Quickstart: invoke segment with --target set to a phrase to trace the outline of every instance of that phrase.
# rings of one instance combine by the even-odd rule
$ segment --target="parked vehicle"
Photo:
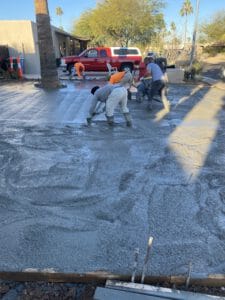
[[[85,71],[108,71],[107,63],[113,67],[117,68],[117,70],[121,71],[128,67],[131,71],[141,63],[142,59],[141,53],[138,48],[134,47],[122,48],[124,47],[92,47],[94,48],[89,48],[83,51],[80,55],[76,56],[69,56],[61,58],[61,66],[66,66],[67,72],[68,70],[70,74],[72,68],[76,62],[81,62],[85,67]]]

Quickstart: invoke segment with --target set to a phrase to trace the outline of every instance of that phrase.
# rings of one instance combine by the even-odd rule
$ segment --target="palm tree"
[[[35,5],[36,21],[37,27],[38,41],[40,57],[41,73],[41,85],[45,88],[53,88],[60,87],[60,82],[59,84],[57,69],[56,64],[55,51],[54,53],[52,34],[47,0],[34,0]]]
[[[170,25],[171,32],[172,38],[172,49],[174,49],[174,45],[176,34],[176,24],[172,21]]]
[[[194,60],[195,52],[196,39],[198,28],[198,20],[199,8],[199,4],[200,0],[196,0],[196,5],[195,18],[195,22],[192,41],[192,46],[190,58],[190,67],[191,69]]]
[[[59,28],[63,29],[62,24],[62,20],[61,16],[63,15],[63,11],[61,7],[56,7],[56,15],[59,16],[60,25]]]
[[[193,13],[193,8],[191,3],[190,0],[184,0],[182,7],[180,11],[180,14],[182,17],[185,16],[185,25],[184,40],[184,46],[186,42],[187,28],[187,16]]]

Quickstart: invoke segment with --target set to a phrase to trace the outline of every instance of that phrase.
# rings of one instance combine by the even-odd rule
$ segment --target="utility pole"
[[[199,8],[199,4],[200,0],[196,0],[196,6],[195,17],[195,21],[193,35],[192,42],[192,46],[190,58],[190,69],[192,66],[195,54],[196,46],[196,39],[198,27],[198,20]]]

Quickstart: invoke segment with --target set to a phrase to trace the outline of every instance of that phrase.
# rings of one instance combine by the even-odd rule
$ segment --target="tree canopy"
[[[59,16],[63,15],[63,11],[61,7],[56,7],[56,15]]]
[[[78,20],[74,24],[73,32],[75,35],[84,36],[92,39],[92,43],[100,45],[108,44],[112,44],[116,46],[127,46],[136,44],[140,44],[144,45],[150,43],[152,38],[165,27],[163,16],[161,10],[164,6],[164,0],[104,0],[98,3],[95,9],[84,12]]]
[[[225,43],[225,10],[223,10],[218,12],[213,15],[210,21],[205,22],[201,24],[200,29],[200,39],[202,42],[213,43]]]
[[[185,0],[183,3],[182,7],[180,11],[180,15],[182,16],[186,16],[193,13],[193,8],[191,3],[190,0]]]
[[[63,15],[63,11],[61,7],[56,7],[56,15],[59,16],[60,20],[60,24],[59,28],[62,29],[63,29],[62,25],[62,21],[61,16]]]

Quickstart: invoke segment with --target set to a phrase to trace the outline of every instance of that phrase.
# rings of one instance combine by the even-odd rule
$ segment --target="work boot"
[[[142,93],[138,92],[137,91],[136,100],[139,104],[140,103],[144,101],[144,95]]]
[[[142,103],[144,100],[144,96],[138,96],[136,99],[136,100],[138,103]]]
[[[112,116],[106,116],[108,124],[108,125],[113,126],[114,124],[114,117]]]
[[[132,125],[132,121],[131,117],[129,113],[124,113],[124,116],[126,121],[126,125],[129,127],[133,126]]]
[[[153,108],[152,101],[151,99],[148,103],[147,110],[152,111]]]
[[[87,117],[86,120],[88,125],[90,125],[92,120],[92,118],[91,117]]]

